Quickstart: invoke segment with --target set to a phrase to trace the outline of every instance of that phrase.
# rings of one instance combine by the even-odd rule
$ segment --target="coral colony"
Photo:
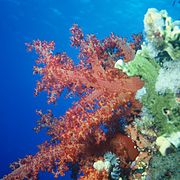
[[[72,179],[89,180],[101,180],[140,179],[180,179],[180,174],[178,170],[180,159],[179,151],[180,139],[180,51],[180,21],[172,21],[165,10],[159,11],[152,8],[147,11],[144,20],[144,25],[145,39],[142,43],[142,35],[133,35],[132,42],[113,34],[103,40],[98,40],[95,35],[89,35],[85,36],[79,26],[75,24],[70,30],[72,34],[71,39],[71,45],[80,49],[79,57],[80,61],[76,66],[66,53],[53,53],[55,43],[37,40],[27,45],[29,51],[34,49],[38,55],[37,66],[34,67],[34,73],[41,74],[41,80],[37,82],[37,86],[35,90],[35,95],[42,91],[46,91],[48,95],[48,103],[55,103],[64,89],[70,94],[80,98],[72,107],[67,110],[64,116],[60,117],[54,117],[50,109],[45,115],[41,110],[36,113],[41,117],[35,130],[38,132],[43,128],[47,128],[47,133],[51,138],[50,142],[45,142],[39,146],[39,151],[34,155],[29,155],[11,165],[13,172],[5,176],[3,180],[24,179],[37,179],[39,171],[47,171],[53,173],[55,178],[62,176],[70,170]]]

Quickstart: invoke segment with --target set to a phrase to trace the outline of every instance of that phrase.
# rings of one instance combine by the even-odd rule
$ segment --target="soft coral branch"
[[[38,131],[43,127],[49,127],[48,133],[52,138],[52,142],[44,144],[40,146],[40,151],[30,159],[30,162],[16,168],[12,174],[6,177],[15,177],[19,174],[22,178],[28,176],[35,178],[39,170],[47,170],[55,174],[55,176],[62,175],[68,168],[67,163],[85,162],[91,155],[87,153],[87,149],[91,145],[101,146],[102,142],[106,142],[112,135],[118,131],[120,124],[115,127],[114,124],[118,123],[117,119],[122,117],[130,121],[141,107],[141,106],[134,98],[136,91],[143,86],[143,82],[137,77],[129,77],[125,74],[114,68],[115,60],[120,57],[127,61],[131,60],[134,56],[135,50],[123,39],[113,34],[108,38],[100,42],[94,35],[89,35],[85,40],[82,30],[75,24],[71,29],[73,36],[71,37],[72,45],[80,48],[80,64],[74,65],[73,61],[68,57],[66,53],[59,53],[53,54],[54,46],[54,42],[38,41],[33,41],[33,43],[28,45],[29,50],[35,49],[39,57],[34,68],[34,73],[39,73],[41,76],[41,81],[38,80],[35,94],[43,90],[47,92],[49,97],[48,102],[55,102],[60,95],[64,88],[68,88],[69,91],[79,96],[80,100],[73,105],[61,118],[54,118],[51,111],[43,115],[41,111],[36,112],[41,116],[36,129]],[[105,126],[108,130],[106,134],[101,126]],[[21,174],[21,170],[26,170],[26,174]]]

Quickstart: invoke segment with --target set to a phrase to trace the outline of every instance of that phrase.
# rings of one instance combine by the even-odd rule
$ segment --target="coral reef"
[[[129,133],[134,141],[134,137],[143,136],[140,141],[143,142],[143,138],[149,142],[139,143],[138,142],[140,138],[135,138],[136,143],[140,152],[141,152],[134,162],[132,164],[132,168],[136,167],[136,169],[132,175],[133,178],[144,178],[149,176],[149,171],[153,179],[164,179],[165,176],[161,176],[157,175],[159,168],[155,173],[154,167],[155,159],[153,164],[149,164],[149,160],[160,152],[163,157],[174,152],[179,146],[180,140],[179,136],[180,124],[180,116],[179,97],[180,81],[179,76],[180,48],[179,44],[180,40],[180,30],[178,21],[173,21],[165,10],[159,11],[153,8],[147,10],[144,20],[145,40],[140,50],[138,50],[133,61],[125,62],[121,59],[116,62],[115,67],[126,73],[129,77],[138,76],[144,81],[144,86],[142,89],[138,90],[135,97],[142,103],[143,107],[140,116],[135,118],[134,125],[129,127]],[[164,162],[160,160],[158,166],[164,167]],[[172,165],[166,164],[166,168],[171,168]],[[141,169],[141,173],[139,175],[137,169]],[[145,143],[148,146],[144,146]],[[171,163],[175,163],[172,160]],[[162,174],[166,171],[165,169]]]
[[[179,92],[179,76],[178,66],[180,58],[179,59],[180,50],[179,46],[180,30],[176,23],[171,20],[166,11],[158,11],[152,8],[153,9],[149,9],[145,16],[144,22],[146,42],[143,43],[141,50],[138,50],[134,59],[134,60],[127,63],[120,59],[116,62],[115,67],[122,70],[129,76],[139,76],[143,79],[145,83],[143,88],[145,88],[145,92],[140,92],[142,95],[139,96],[139,90],[136,98],[140,98],[143,105],[154,118],[154,126],[158,134],[161,135],[165,133],[169,133],[178,131],[180,127],[179,121],[179,117],[180,112],[179,103],[177,100]],[[155,55],[152,54],[152,51],[155,52]]]
[[[76,24],[70,30],[72,34],[71,41],[71,45],[80,48],[80,60],[79,64],[75,65],[72,60],[68,57],[66,53],[53,53],[55,44],[56,43],[37,40],[32,43],[27,45],[29,51],[34,49],[38,55],[37,66],[34,67],[34,74],[41,74],[41,81],[37,81],[37,86],[35,90],[35,95],[42,91],[46,91],[48,95],[48,103],[55,103],[57,98],[61,95],[62,91],[66,88],[68,92],[66,97],[76,95],[79,99],[71,108],[67,110],[64,116],[60,117],[54,117],[51,109],[44,115],[40,109],[37,113],[40,117],[37,127],[34,129],[38,132],[45,127],[48,129],[47,134],[51,136],[51,140],[40,145],[38,153],[13,164],[13,172],[3,178],[5,179],[18,178],[18,179],[31,178],[36,179],[39,171],[47,171],[53,173],[55,177],[62,175],[69,169],[68,163],[78,163],[80,168],[80,172],[86,174],[88,168],[92,168],[93,162],[106,152],[116,148],[112,141],[114,136],[118,134],[121,121],[118,120],[123,117],[127,123],[132,121],[134,116],[140,112],[141,104],[134,98],[137,90],[143,87],[143,82],[137,77],[133,77],[129,78],[126,74],[114,68],[115,60],[121,56],[127,62],[134,58],[136,50],[139,46],[141,36],[133,36],[134,41],[129,43],[124,39],[112,34],[107,38],[101,41],[96,38],[95,35],[87,35],[85,38],[82,31]],[[128,147],[126,143],[119,142],[119,152],[124,160],[124,166],[128,165],[130,158],[124,146]]]
[[[147,12],[144,19],[144,30],[146,34],[146,38],[148,42],[148,50],[152,57],[160,56],[158,58],[162,57],[165,61],[169,55],[172,60],[176,60],[180,59],[180,31],[179,27],[180,25],[179,21],[172,21],[171,17],[169,17],[167,11],[164,10],[160,11],[154,8],[150,8]],[[166,57],[164,58],[164,53]]]
[[[40,118],[34,131],[38,132],[43,128],[47,128],[47,134],[51,137],[50,141],[45,142],[39,146],[39,151],[34,156],[30,155],[16,162],[11,165],[13,172],[3,177],[4,180],[14,179],[37,179],[39,171],[47,171],[53,173],[55,178],[64,175],[66,171],[71,170],[75,180],[79,174],[79,179],[89,180],[148,179],[148,178],[157,179],[179,178],[177,170],[178,166],[175,159],[179,157],[180,134],[179,136],[180,123],[179,90],[180,90],[179,75],[180,49],[180,31],[178,22],[171,19],[168,15],[166,11],[159,11],[152,8],[147,11],[144,20],[145,41],[142,45],[142,35],[133,35],[132,42],[128,42],[127,40],[113,34],[101,41],[97,39],[95,35],[91,34],[85,36],[83,32],[76,23],[70,30],[72,34],[71,38],[71,45],[80,49],[79,57],[80,61],[76,66],[72,59],[64,52],[60,53],[55,51],[55,43],[37,40],[27,45],[29,51],[35,50],[38,56],[34,70],[34,74],[40,74],[42,79],[37,82],[35,91],[35,95],[42,91],[46,91],[48,96],[48,103],[56,103],[56,101],[61,95],[63,91],[67,92],[66,97],[72,96],[78,97],[78,101],[73,103],[72,107],[67,110],[64,116],[59,117],[55,117],[50,109],[45,115],[41,110],[36,111]]]

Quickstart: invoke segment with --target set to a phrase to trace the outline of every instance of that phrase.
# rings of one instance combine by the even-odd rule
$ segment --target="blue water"
[[[32,68],[34,64],[35,55],[32,53],[27,53],[25,47],[25,42],[30,42],[34,39],[47,40],[54,40],[56,43],[56,51],[66,51],[70,57],[77,61],[77,50],[70,48],[69,35],[70,37],[69,29],[73,23],[78,23],[85,33],[94,33],[101,39],[113,32],[124,37],[129,37],[133,33],[143,32],[143,18],[148,8],[166,9],[171,17],[175,19],[180,19],[180,6],[177,1],[171,0],[0,0],[0,78],[1,82],[0,91],[0,164],[0,177],[10,172],[9,164],[19,158],[23,158],[26,154],[34,154],[37,150],[37,145],[48,139],[44,131],[37,134],[32,130],[36,124],[37,116],[34,110],[41,108],[45,111],[53,107],[55,115],[62,115],[71,104],[72,100],[66,100],[62,97],[55,107],[46,104],[46,95],[42,92],[38,97],[34,97],[33,93],[36,80],[39,78],[32,75]],[[46,173],[40,174],[40,179],[53,179],[53,176]],[[69,179],[68,175],[58,179]]]

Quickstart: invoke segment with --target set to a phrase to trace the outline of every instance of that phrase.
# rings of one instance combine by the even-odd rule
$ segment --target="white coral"
[[[141,101],[142,97],[146,94],[146,88],[144,87],[140,89],[136,92],[135,98],[138,100]]]
[[[108,172],[111,165],[109,161],[105,161],[99,160],[95,162],[94,163],[93,165],[94,169],[95,169],[99,171],[105,170],[104,169]]]
[[[167,149],[172,147],[173,144],[175,148],[178,148],[180,145],[180,132],[174,132],[170,134],[169,135],[165,134],[161,136],[156,139],[156,144],[158,147],[160,153],[164,156],[167,154]]]
[[[165,156],[166,154],[167,149],[171,147],[171,144],[168,139],[162,136],[158,137],[156,140],[156,144],[158,147],[158,149],[161,154],[161,155]]]
[[[177,93],[180,88],[180,61],[170,61],[172,62],[168,62],[164,63],[164,67],[160,69],[159,73],[155,86],[156,91],[163,94],[168,90],[170,90],[174,93]]]
[[[177,60],[180,56],[179,52],[179,46],[178,44],[174,46],[173,47],[172,42],[176,41],[178,42],[179,41],[180,33],[180,23],[177,21],[172,22],[174,21],[168,15],[167,11],[163,10],[159,11],[157,9],[153,8],[149,8],[144,18],[144,29],[146,37],[147,43],[147,48],[149,49],[149,53],[150,57],[156,57],[160,52],[165,51],[166,51],[173,60]]]
[[[144,22],[144,29],[146,33],[148,41],[154,41],[155,36],[154,38],[155,33],[159,32],[159,33],[163,34],[166,24],[167,23],[163,20],[166,18],[168,18],[167,13],[167,12],[163,10],[159,12],[157,9],[153,8],[149,8],[146,14],[145,13]]]

